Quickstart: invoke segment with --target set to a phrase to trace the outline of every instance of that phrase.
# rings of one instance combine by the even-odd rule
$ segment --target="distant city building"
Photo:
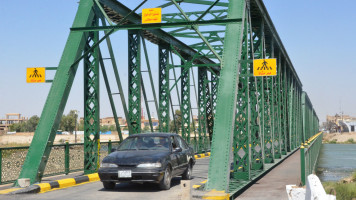
[[[355,132],[356,130],[356,117],[354,117],[347,115],[340,115],[336,114],[335,116],[331,116],[327,115],[326,120],[326,125],[327,127],[329,123],[329,130],[332,132]]]
[[[0,119],[0,130],[7,131],[8,131],[8,127],[12,124],[17,123],[24,122],[28,120],[28,118],[22,117],[21,118],[21,114],[17,113],[9,113],[5,115],[5,119]]]

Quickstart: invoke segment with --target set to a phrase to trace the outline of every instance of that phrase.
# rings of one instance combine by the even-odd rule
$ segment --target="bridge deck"
[[[277,166],[266,175],[259,180],[250,187],[244,192],[235,199],[242,200],[261,200],[266,198],[276,200],[282,200],[288,199],[286,191],[285,186],[290,184],[294,184],[298,185],[300,182],[300,152],[299,150],[285,160],[279,165]]]
[[[168,191],[160,191],[156,186],[147,184],[118,184],[115,190],[107,190],[103,189],[101,182],[95,182],[77,186],[39,194],[5,195],[7,196],[0,195],[0,199],[4,198],[17,200],[22,199],[96,199],[100,198],[109,199],[153,199],[180,199],[180,178],[174,178],[172,181],[172,188]],[[287,195],[285,189],[285,185],[290,184],[298,184],[300,181],[300,162],[299,151],[298,151],[282,162],[235,199],[242,200],[251,200],[266,199],[267,196],[270,199],[287,199]],[[197,161],[193,172],[194,178],[191,183],[192,186],[198,184],[207,179],[209,162],[209,158],[202,158]],[[192,189],[192,193],[193,197],[202,196],[205,192]],[[57,179],[54,177],[46,179],[50,180]]]

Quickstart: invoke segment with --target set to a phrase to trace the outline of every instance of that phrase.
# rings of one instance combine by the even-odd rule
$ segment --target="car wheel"
[[[169,190],[171,185],[171,182],[172,174],[171,170],[169,166],[167,166],[165,170],[164,176],[160,183],[159,184],[160,189],[165,190]]]
[[[116,185],[116,183],[114,182],[110,182],[104,181],[106,182],[101,182],[103,183],[103,187],[106,189],[114,189]]]
[[[182,175],[182,179],[185,180],[190,180],[192,177],[192,165],[190,161],[187,168]]]

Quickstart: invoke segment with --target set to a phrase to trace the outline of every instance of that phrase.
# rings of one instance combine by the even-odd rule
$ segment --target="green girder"
[[[140,40],[140,31],[130,30],[128,33],[128,58],[129,62],[128,66],[129,78],[128,82],[129,90],[129,99],[128,97],[129,105],[129,116],[132,128],[132,130],[129,134],[141,133],[141,62],[140,54],[141,49]]]

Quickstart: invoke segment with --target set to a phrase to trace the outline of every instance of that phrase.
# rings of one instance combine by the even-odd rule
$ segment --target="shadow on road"
[[[103,188],[98,191],[109,192],[109,191],[112,192],[159,192],[163,190],[159,189],[158,184],[150,183],[141,183],[143,184],[137,183],[117,183],[115,189],[114,189],[111,190]],[[176,186],[180,185],[181,178],[180,177],[176,177],[171,180],[171,189]]]

